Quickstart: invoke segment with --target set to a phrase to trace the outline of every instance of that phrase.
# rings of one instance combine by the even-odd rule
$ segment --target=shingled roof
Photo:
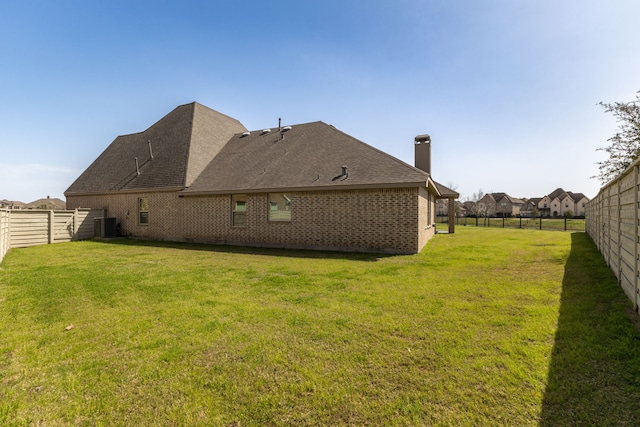
[[[64,194],[99,193],[127,190],[170,188],[183,188],[190,185],[233,135],[247,130],[240,122],[195,102],[178,107],[143,132],[117,137],[108,147],[80,176],[67,190]],[[136,168],[136,157],[138,164]]]
[[[185,195],[226,193],[233,192],[260,192],[288,190],[304,191],[308,190],[414,186],[428,186],[435,187],[428,173],[407,164],[348,135],[323,122],[313,122],[269,130],[264,130],[234,135],[193,184],[181,193]]]
[[[439,183],[434,181],[436,187],[442,198],[457,198],[461,195],[460,194],[454,190],[447,187]]]
[[[42,198],[32,202],[25,205],[25,208],[30,209],[55,209],[64,210],[66,207],[66,202],[58,198],[50,198],[48,195],[46,198]]]
[[[155,189],[181,190],[182,196],[239,192],[295,191],[366,188],[427,187],[436,195],[442,196],[441,191],[449,190],[446,196],[458,195],[440,184],[436,185],[429,174],[358,140],[323,122],[316,122],[250,132],[238,121],[194,102],[178,107],[143,132],[117,137],[109,146],[66,191],[64,195],[144,191]]]
[[[566,191],[561,188],[558,188],[548,195],[548,197],[552,200],[556,198],[557,198],[561,200],[567,197],[571,198],[576,203],[587,197],[582,193],[574,193],[570,191]]]

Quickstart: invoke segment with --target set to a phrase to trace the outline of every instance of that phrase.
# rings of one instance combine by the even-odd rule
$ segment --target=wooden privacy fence
[[[597,196],[586,204],[586,230],[602,254],[605,260],[617,278],[625,293],[632,302],[637,312],[640,299],[640,194],[639,180],[640,166],[640,161],[635,163],[617,178],[602,188]]]
[[[94,223],[95,219],[104,217],[104,211],[100,209],[78,209],[74,210],[0,210],[0,261],[9,249],[13,248],[72,241],[73,240],[89,239],[94,237]]]
[[[0,209],[0,260],[1,262],[9,248],[9,211]]]

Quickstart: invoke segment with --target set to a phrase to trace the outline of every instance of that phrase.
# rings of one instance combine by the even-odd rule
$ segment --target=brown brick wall
[[[150,239],[322,249],[403,253],[414,253],[422,249],[435,231],[432,225],[435,221],[435,200],[425,189],[407,188],[401,189],[346,190],[340,191],[299,192],[291,193],[291,222],[274,222],[268,220],[268,193],[247,194],[247,226],[243,228],[231,227],[231,195],[195,196],[179,198],[176,192],[158,192],[101,196],[71,196],[67,198],[68,209],[79,207],[107,208],[107,216],[116,218],[126,235]],[[137,202],[139,197],[149,197],[149,225],[138,225],[138,209]]]
[[[427,191],[426,188],[420,188],[418,200],[418,252],[425,246],[427,242],[435,233],[435,225],[436,205],[434,196]]]
[[[178,215],[178,205],[179,199],[176,191],[170,192],[123,193],[111,195],[77,196],[67,196],[67,209],[73,209],[82,207],[101,208],[106,209],[106,217],[114,217],[121,227],[122,233],[127,236],[150,239],[167,240],[173,240],[178,241],[182,240],[181,225]],[[149,207],[149,225],[140,225],[138,221],[138,198],[148,197]]]

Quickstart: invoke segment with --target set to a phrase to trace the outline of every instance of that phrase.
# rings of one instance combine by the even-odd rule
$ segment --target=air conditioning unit
[[[94,221],[94,237],[107,238],[112,238],[117,237],[117,227],[116,218],[95,218]]]

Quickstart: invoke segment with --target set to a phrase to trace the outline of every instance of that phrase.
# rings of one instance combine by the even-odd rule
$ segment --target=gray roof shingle
[[[238,121],[194,102],[178,107],[143,132],[117,137],[66,191],[64,195],[85,194],[99,194],[122,191],[145,191],[155,189],[182,189],[181,195],[216,194],[236,192],[297,191],[362,188],[421,187],[427,186],[438,196],[443,191],[449,196],[458,194],[432,181],[429,174],[358,140],[323,122],[314,122],[265,131],[247,132],[245,127]],[[136,169],[135,157],[139,161]]]
[[[323,122],[314,122],[292,126],[290,130],[281,132],[276,128],[269,132],[257,131],[246,135],[236,133],[188,189],[181,192],[186,195],[195,194],[241,192],[260,192],[276,190],[307,190],[361,188],[373,187],[424,186],[430,181],[429,174],[405,163],[346,134]],[[346,165],[346,176],[341,173]]]
[[[238,132],[246,130],[240,122],[195,102],[178,107],[143,132],[117,137],[107,148],[80,176],[67,190],[65,194],[110,192],[124,190],[165,188],[170,187],[184,187],[190,185],[208,163],[220,150],[231,136]],[[136,157],[138,161],[138,169],[136,169]]]
[[[435,185],[439,192],[441,197],[446,198],[457,198],[461,195],[458,192],[443,185],[439,183],[434,181]]]

